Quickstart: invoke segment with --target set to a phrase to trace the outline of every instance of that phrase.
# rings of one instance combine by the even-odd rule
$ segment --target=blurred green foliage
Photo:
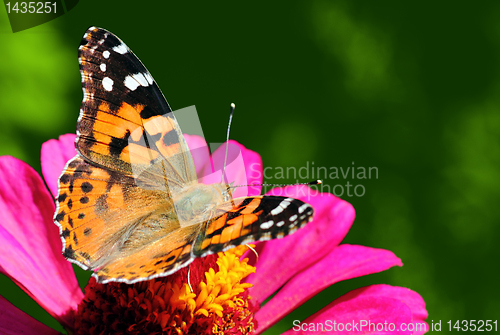
[[[340,1],[236,2],[101,2],[90,0],[78,4],[72,11],[52,22],[12,35],[5,11],[0,22],[0,111],[0,154],[19,157],[40,170],[39,152],[42,142],[74,130],[82,97],[76,50],[84,31],[91,25],[104,27],[124,39],[150,70],[174,109],[196,105],[208,142],[224,141],[229,102],[238,104],[231,136],[262,155],[265,167],[303,167],[309,162],[326,167],[378,167],[378,179],[363,180],[348,178],[352,185],[363,184],[366,190],[364,197],[342,197],[354,205],[358,216],[345,242],[393,250],[404,262],[404,267],[333,285],[305,304],[268,332],[273,334],[290,328],[294,319],[304,319],[344,293],[361,286],[382,283],[408,287],[420,293],[426,301],[430,320],[495,319],[500,315],[500,295],[497,286],[499,251],[495,243],[499,236],[500,148],[500,4],[492,1],[474,4],[463,2]],[[0,292],[17,306],[56,329],[61,327],[6,278],[2,278]],[[324,179],[325,185],[345,184],[346,180]],[[77,270],[83,286],[90,274]],[[296,182],[290,179],[266,182]]]

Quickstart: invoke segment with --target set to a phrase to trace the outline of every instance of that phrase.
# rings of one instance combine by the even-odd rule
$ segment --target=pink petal
[[[428,324],[420,319],[419,311],[423,302],[418,294],[408,289],[386,285],[373,285],[352,291],[337,299],[321,310],[303,321],[302,327],[307,328],[312,324],[322,324],[327,325],[327,319],[333,327],[333,321],[336,322],[337,334],[424,334],[428,328]],[[313,332],[308,330],[296,332],[293,328],[283,334],[308,334]],[[357,328],[350,332],[345,328],[348,323],[351,327],[357,324]],[[344,325],[344,330],[340,331],[339,324]],[[361,329],[361,322],[365,323]],[[370,329],[369,321],[372,325]],[[415,331],[412,329],[420,329]]]
[[[63,324],[72,325],[72,311],[76,309],[83,296],[76,279],[71,265],[62,255],[62,243],[59,236],[59,230],[52,220],[55,207],[50,195],[39,175],[27,164],[15,158],[3,155],[0,159],[0,244],[2,248],[0,255],[0,271],[11,278],[46,310]]]
[[[201,171],[205,169],[205,166],[210,166],[211,169],[210,152],[208,146],[204,138],[200,136],[196,135],[192,135],[184,134],[184,137],[186,141],[192,156],[198,177],[198,178],[202,179]]]
[[[262,161],[260,155],[251,150],[247,149],[236,141],[230,140],[227,161],[225,171],[225,180],[236,185],[262,184],[263,176],[262,171]],[[213,170],[206,165],[204,172],[203,183],[208,184],[217,183],[221,182],[222,173],[225,157],[226,145],[222,144],[212,155],[213,166]],[[259,195],[263,186],[254,186],[252,187],[239,187],[233,190],[233,198],[246,196]]]
[[[27,334],[57,335],[61,333],[41,323],[17,308],[4,298],[0,296],[0,334],[10,335]]]
[[[324,289],[337,282],[366,275],[383,271],[388,269],[393,266],[402,266],[401,260],[390,251],[382,249],[378,249],[356,245],[343,244],[333,249],[330,253],[313,265],[298,274],[285,284],[285,286],[266,304],[257,312],[255,316],[259,323],[259,332],[264,331],[299,306]]]
[[[380,284],[382,285],[374,285],[352,291],[351,294],[362,294],[365,296],[384,296],[393,298],[404,302],[411,310],[414,323],[422,323],[428,316],[428,311],[427,313],[425,302],[419,294],[407,288]],[[412,334],[422,334],[426,331],[416,331]],[[345,296],[338,299],[340,303],[342,299],[346,299]]]
[[[41,151],[41,163],[42,173],[49,188],[54,197],[56,197],[58,193],[57,182],[67,162],[77,154],[75,147],[75,142],[76,134],[65,134],[60,136],[58,140],[52,139],[44,143],[43,143]]]
[[[283,239],[269,241],[264,243],[262,249],[258,248],[259,256],[256,273],[250,276],[247,281],[255,285],[250,290],[250,295],[261,303],[297,273],[310,266],[327,254],[340,243],[349,230],[354,220],[355,214],[353,207],[347,202],[327,193],[311,193],[311,188],[304,186],[292,186],[284,189],[273,189],[268,194],[280,195],[296,198],[307,202],[313,206],[315,212],[313,221],[309,223],[303,228],[293,234]]]

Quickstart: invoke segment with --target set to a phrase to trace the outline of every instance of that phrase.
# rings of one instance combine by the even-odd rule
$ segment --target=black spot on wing
[[[74,259],[75,253],[75,252],[71,245],[67,247],[66,247],[63,253],[63,256],[68,259]]]
[[[121,42],[114,34],[108,34],[108,35],[105,41],[105,47],[112,49],[122,44],[122,40]],[[104,30],[100,29],[100,30],[94,33],[94,39],[99,39],[100,37],[104,37]]]
[[[127,131],[123,138],[120,138],[112,137],[111,141],[109,145],[109,151],[111,155],[115,156],[119,156],[123,150],[127,147],[129,143],[130,132],[128,129]]]
[[[80,46],[86,46],[89,42],[86,38],[82,38],[81,43],[80,41]]]
[[[64,218],[66,214],[64,211],[62,211],[56,215],[55,220],[59,222],[61,222]]]
[[[254,199],[255,198],[249,197],[245,199],[240,205],[241,206],[246,206],[250,204]]]
[[[173,144],[179,143],[179,137],[177,133],[174,129],[171,129],[170,131],[166,133],[163,137],[163,141],[164,145],[168,147],[169,146]]]
[[[62,237],[67,238],[70,234],[70,230],[67,228],[63,230],[61,234]]]
[[[155,110],[148,106],[145,106],[143,110],[142,110],[140,114],[142,118],[146,120],[154,116],[163,115],[163,113],[159,111]]]
[[[60,181],[62,184],[66,184],[68,183],[70,179],[70,175],[66,173],[64,174],[60,177]]]
[[[88,193],[92,191],[93,187],[91,183],[87,182],[83,182],[81,185],[81,188],[84,193]]]

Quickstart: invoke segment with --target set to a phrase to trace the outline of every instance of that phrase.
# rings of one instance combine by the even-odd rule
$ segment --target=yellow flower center
[[[154,332],[169,334],[222,334],[229,331],[245,334],[252,334],[258,325],[252,316],[258,307],[253,305],[246,289],[253,285],[240,282],[251,273],[255,272],[255,268],[247,263],[248,259],[239,259],[248,250],[248,246],[240,246],[196,261],[191,264],[193,292],[187,282],[188,269],[182,269],[170,276],[150,280],[130,285],[120,283],[98,284],[92,278],[86,288],[84,301],[79,305],[75,323],[75,334],[98,334],[104,332],[135,334]]]

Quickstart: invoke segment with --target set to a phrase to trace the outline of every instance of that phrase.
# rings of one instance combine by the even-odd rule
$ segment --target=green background
[[[327,167],[378,167],[378,179],[324,179],[326,185],[362,184],[367,192],[361,197],[342,195],[357,211],[356,221],[344,242],[389,249],[403,260],[403,267],[333,285],[305,304],[268,332],[272,334],[291,328],[293,319],[303,319],[353,288],[379,283],[408,287],[420,293],[425,300],[431,321],[495,319],[500,315],[500,298],[498,283],[500,196],[500,3],[493,1],[474,3],[443,1],[269,1],[167,2],[142,3],[126,1],[82,1],[68,13],[46,24],[13,34],[4,9],[0,10],[0,154],[18,156],[40,171],[39,152],[43,141],[74,131],[82,96],[76,51],[84,32],[91,25],[106,28],[121,37],[150,70],[174,110],[195,104],[208,142],[222,142],[225,136],[229,102],[237,104],[231,137],[261,154],[266,167],[303,167],[307,163]],[[57,322],[6,278],[1,278],[0,294],[28,313],[54,328],[61,329]],[[268,182],[294,182],[294,178],[284,179],[269,178]],[[89,274],[78,270],[79,278],[84,282]]]

